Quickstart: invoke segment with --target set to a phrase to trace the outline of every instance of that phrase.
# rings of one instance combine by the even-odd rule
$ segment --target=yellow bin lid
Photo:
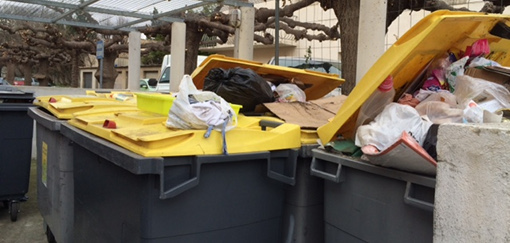
[[[343,79],[339,78],[337,74],[330,74],[319,72],[280,66],[265,64],[258,62],[234,58],[224,56],[215,54],[210,56],[201,63],[194,71],[191,75],[194,83],[199,90],[203,88],[205,78],[210,70],[214,68],[219,68],[228,69],[238,67],[252,70],[263,77],[274,78],[274,77],[283,78],[287,80],[294,78],[304,83],[307,88],[304,90],[307,100],[319,99],[341,85],[344,81]]]
[[[179,130],[167,128],[165,124],[167,116],[152,112],[138,111],[115,112],[107,111],[90,110],[73,114],[74,118],[67,122],[72,125],[109,141],[140,155],[149,157],[156,156],[168,157],[175,156],[202,155],[213,155],[222,154],[223,142],[221,132],[212,131],[210,137],[204,138],[205,130]],[[226,133],[226,146],[229,154],[247,153],[300,148],[300,127],[293,124],[283,124],[275,128],[270,128],[263,130],[259,123],[261,119],[238,115],[238,126]]]
[[[439,57],[448,52],[458,54],[479,39],[487,39],[490,44],[491,52],[487,58],[506,66],[510,66],[510,57],[507,53],[510,49],[510,40],[493,35],[489,33],[497,23],[501,21],[510,26],[510,16],[506,15],[468,12],[436,11],[427,16],[415,25],[407,32],[392,46],[380,58],[367,72],[351,92],[336,115],[331,121],[317,129],[321,142],[325,144],[335,139],[338,134],[351,139],[355,133],[354,128],[358,111],[361,106],[384,80],[389,75],[394,76],[394,85],[397,95],[402,91],[406,84],[414,80],[434,58]]]
[[[72,118],[74,113],[93,109],[122,110],[132,110],[136,109],[136,104],[131,102],[123,102],[113,99],[81,95],[55,95],[51,96],[39,96],[34,100],[34,104],[47,110],[57,118],[67,120]]]

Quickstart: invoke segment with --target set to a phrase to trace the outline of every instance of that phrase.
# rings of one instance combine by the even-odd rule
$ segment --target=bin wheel
[[[55,237],[54,236],[49,226],[47,226],[46,229],[46,235],[48,243],[56,243]]]
[[[17,221],[18,211],[19,213],[20,206],[18,201],[12,201],[10,202],[9,203],[9,208],[10,218],[12,222],[13,222]]]

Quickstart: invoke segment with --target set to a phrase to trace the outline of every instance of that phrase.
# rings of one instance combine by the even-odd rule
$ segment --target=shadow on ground
[[[36,161],[33,159],[31,166],[29,190],[27,195],[28,199],[27,201],[20,204],[20,210],[16,222],[11,222],[7,207],[6,209],[0,205],[0,243],[40,243],[47,242],[43,225],[43,219],[38,209],[37,200],[37,186],[36,182],[37,178],[37,170]]]

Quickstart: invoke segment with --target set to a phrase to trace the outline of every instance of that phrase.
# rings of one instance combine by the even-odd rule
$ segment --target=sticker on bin
[[[218,155],[223,154],[223,138],[221,132],[213,130],[208,138],[203,137],[208,130],[186,130],[170,129],[165,126],[166,116],[155,113],[142,111],[118,112],[112,111],[110,112],[86,112],[75,114],[75,118],[69,120],[69,124],[109,141],[140,155],[149,157],[156,156],[168,157],[173,156],[204,155]],[[233,154],[301,148],[301,135],[300,126],[293,124],[281,123],[267,123],[276,124],[275,127],[267,127],[262,119],[238,115],[238,126],[232,129],[226,133],[225,141],[227,145],[229,154]],[[116,129],[104,127],[105,119],[116,124]]]

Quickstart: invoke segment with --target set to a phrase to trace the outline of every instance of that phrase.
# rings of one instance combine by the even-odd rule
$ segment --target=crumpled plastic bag
[[[478,67],[495,66],[501,66],[500,64],[494,61],[487,59],[483,57],[476,57],[471,60],[468,66],[469,67]]]
[[[469,103],[473,101],[475,102],[483,108],[491,112],[494,112],[499,109],[504,108],[510,108],[510,91],[502,85],[492,82],[477,78],[474,78],[470,76],[465,75],[457,77],[455,90],[454,95],[456,96],[458,107],[463,109],[468,107]],[[482,102],[486,103],[490,101],[492,106],[483,106]]]
[[[389,103],[379,115],[375,117],[374,121],[368,124],[358,127],[355,138],[355,145],[361,147],[369,145],[375,146],[379,151],[383,151],[399,140],[404,131],[411,135],[420,145],[422,145],[429,128],[432,124],[432,122],[421,117],[419,113],[413,107],[396,103]]]
[[[421,116],[427,116],[428,119],[435,124],[452,123],[462,123],[463,121],[464,110],[456,108],[445,102],[431,100],[433,101],[428,101],[418,104],[415,108]]]
[[[292,102],[296,101],[305,102],[306,100],[306,95],[304,91],[296,85],[291,83],[282,83],[277,86],[275,90],[278,94],[277,102]]]
[[[168,118],[166,122],[166,127],[189,130],[190,129],[212,129],[220,131],[227,131],[235,127],[236,115],[230,104],[221,97],[213,92],[209,91],[198,91],[189,75],[184,75],[179,86],[179,91],[176,95],[176,99],[174,100],[169,112]]]
[[[449,86],[451,92],[454,92],[454,88],[456,84],[456,77],[464,75],[465,70],[465,66],[469,59],[469,55],[464,57],[456,61],[446,68],[445,74],[447,82],[448,82]]]

